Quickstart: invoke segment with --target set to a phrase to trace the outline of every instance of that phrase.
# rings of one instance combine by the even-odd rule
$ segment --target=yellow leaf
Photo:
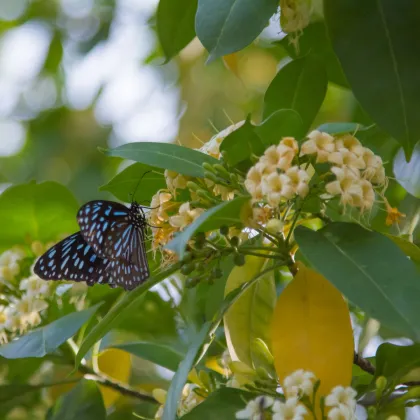
[[[205,362],[205,366],[210,369],[221,374],[222,375],[226,376],[228,372],[228,370],[223,368],[219,363],[219,358],[217,357],[210,357],[212,358],[208,358]]]
[[[222,57],[223,61],[225,65],[235,76],[239,78],[238,61],[237,54],[235,53],[231,53],[233,54],[226,55]]]
[[[128,383],[131,370],[131,357],[129,353],[119,349],[110,349],[106,349],[106,350],[99,354],[98,359],[98,366],[100,371],[111,378],[123,383]],[[120,396],[120,393],[107,387],[99,386],[104,400],[104,403],[107,408],[113,405]]]
[[[233,304],[224,317],[224,324],[227,344],[230,355],[233,361],[241,361],[250,367],[254,367],[251,346],[255,338],[260,338],[270,347],[270,333],[269,326],[276,300],[276,292],[273,274],[269,273],[260,279],[256,284],[251,287]],[[244,265],[235,267],[232,271],[228,278],[225,289],[225,296],[230,292],[254,278],[262,270],[267,261],[260,257],[251,256],[246,258]]]
[[[289,375],[298,369],[302,369],[313,372],[321,382],[317,395],[318,397],[327,395],[336,385],[349,386],[351,382],[354,345],[349,310],[340,292],[320,274],[306,267],[302,263],[298,263],[299,269],[297,274],[280,295],[272,318],[271,333],[272,350],[275,367],[281,383]]]

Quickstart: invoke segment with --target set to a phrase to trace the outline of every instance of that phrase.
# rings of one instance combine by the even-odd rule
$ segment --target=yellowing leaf
[[[47,392],[49,396],[54,402],[62,395],[66,393],[72,389],[77,383],[72,383],[57,385],[47,388]],[[69,379],[69,375],[74,371],[72,366],[65,366],[56,365],[54,368],[52,382],[65,381]],[[71,377],[78,377],[82,378],[83,376],[81,373],[77,372]]]
[[[205,366],[208,368],[213,370],[214,371],[226,376],[228,371],[229,370],[225,369],[221,366],[220,365],[217,357],[210,357],[212,358],[208,358],[205,362]]]
[[[131,370],[131,355],[123,350],[111,348],[104,351],[98,356],[98,364],[99,370],[109,377],[114,379],[123,383],[127,383],[129,379]],[[120,396],[120,393],[104,386],[99,386],[104,400],[104,403],[107,408],[113,405]]]
[[[232,53],[232,54],[226,55],[222,57],[223,61],[225,65],[235,76],[239,78],[238,63],[237,53]]]
[[[282,292],[278,300],[271,323],[271,341],[275,367],[281,383],[289,375],[298,369],[311,370],[321,382],[317,396],[326,395],[337,385],[349,386],[351,381],[354,346],[352,330],[349,311],[346,303],[338,290],[320,274],[298,263],[300,269],[295,277]]]
[[[251,287],[233,304],[224,317],[224,322],[227,345],[231,357],[233,361],[240,361],[251,367],[254,366],[251,348],[252,343],[255,338],[261,338],[270,348],[270,334],[269,327],[276,300],[276,292],[273,274],[269,273],[260,279],[256,284]],[[245,265],[234,268],[228,278],[225,289],[225,296],[233,290],[252,279],[261,272],[266,261],[260,257],[251,256],[246,258]]]

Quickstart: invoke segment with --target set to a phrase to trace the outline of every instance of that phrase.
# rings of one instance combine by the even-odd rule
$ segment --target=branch
[[[124,395],[136,398],[145,401],[157,404],[159,404],[152,395],[136,390],[130,387],[104,375],[95,373],[93,370],[83,365],[79,365],[79,371],[88,377],[87,379],[93,380],[99,384],[112,389]]]
[[[353,363],[358,366],[364,371],[373,375],[375,374],[375,368],[371,363],[371,362],[361,356],[355,352],[354,351],[354,356]]]

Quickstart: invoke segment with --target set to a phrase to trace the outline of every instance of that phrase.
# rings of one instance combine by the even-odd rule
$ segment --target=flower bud
[[[216,185],[219,182],[217,177],[214,173],[207,171],[205,171],[204,174],[205,178],[215,183]]]
[[[190,190],[195,191],[199,189],[200,188],[199,185],[192,181],[188,181],[187,184],[187,186]]]
[[[215,164],[213,167],[219,175],[229,178],[230,176],[230,174],[224,166],[220,164]]]
[[[376,380],[375,385],[376,383],[376,390],[377,398],[381,398],[380,397],[385,389],[387,384],[387,379],[383,376],[379,376]]]
[[[215,173],[215,171],[213,165],[209,164],[208,162],[204,162],[202,165],[203,169],[206,171],[213,173]]]
[[[273,218],[268,221],[266,225],[266,230],[270,233],[274,235],[278,234],[278,233],[282,232],[282,231],[284,227],[284,223],[278,219]]]
[[[43,244],[39,241],[34,241],[33,243],[32,241],[31,248],[32,252],[36,255],[34,256],[39,256],[43,254],[44,250],[44,248]]]
[[[242,254],[236,254],[234,257],[234,264],[237,266],[243,266],[245,263],[245,256]]]
[[[194,269],[195,268],[195,264],[193,263],[188,263],[183,265],[180,270],[182,274],[187,275],[191,273]]]

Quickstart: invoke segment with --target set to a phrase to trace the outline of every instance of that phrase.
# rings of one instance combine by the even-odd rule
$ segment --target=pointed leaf
[[[366,230],[356,224],[348,223],[333,223],[315,232],[300,226],[295,230],[295,238],[303,255],[317,271],[321,273],[332,283],[353,303],[366,312],[368,316],[372,317],[391,329],[415,340],[420,340],[420,327],[418,323],[420,294],[420,276],[413,262],[409,260],[399,247],[388,238],[376,232]]]

